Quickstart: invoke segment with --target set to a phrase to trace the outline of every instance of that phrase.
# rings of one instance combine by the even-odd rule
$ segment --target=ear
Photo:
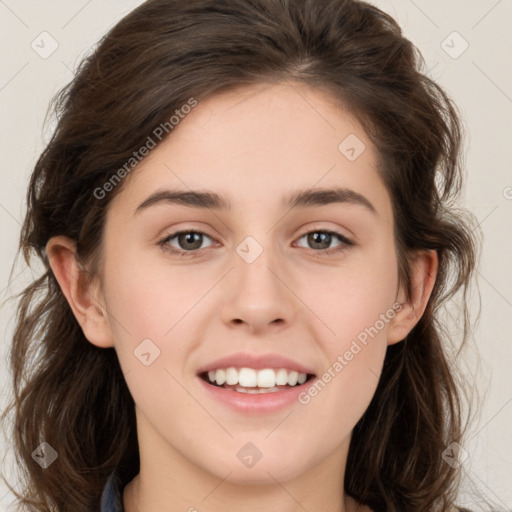
[[[411,265],[411,285],[410,298],[407,297],[406,291],[402,286],[399,290],[397,300],[402,306],[389,323],[388,336],[388,346],[403,341],[420,319],[425,310],[436,280],[438,265],[438,260],[437,251],[433,250],[417,252]]]
[[[86,270],[81,267],[76,257],[76,243],[64,236],[58,236],[50,239],[45,247],[51,268],[74,315],[81,327],[86,338],[93,344],[101,348],[114,347],[113,339],[108,321],[105,303],[99,285],[99,279],[96,275],[93,280],[89,283]]]

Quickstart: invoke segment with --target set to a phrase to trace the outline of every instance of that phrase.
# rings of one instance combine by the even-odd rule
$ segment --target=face
[[[335,107],[327,95],[301,85],[265,84],[217,95],[199,103],[125,180],[122,192],[110,203],[104,234],[101,299],[105,305],[110,335],[136,406],[141,462],[164,468],[175,464],[223,478],[230,472],[232,482],[269,483],[291,479],[325,463],[338,469],[347,453],[351,431],[368,406],[377,386],[396,307],[398,277],[390,198],[377,172],[377,152],[358,122],[344,110]],[[261,386],[271,386],[276,378],[308,380],[294,387],[278,384],[272,392],[255,394],[207,384],[203,371],[222,382],[228,368],[250,370],[227,371],[245,390],[260,379]],[[220,206],[210,202],[204,207],[164,198],[165,192],[209,192],[221,197]],[[321,189],[344,189],[344,193],[320,196],[294,205],[292,199],[302,192],[310,193]]]

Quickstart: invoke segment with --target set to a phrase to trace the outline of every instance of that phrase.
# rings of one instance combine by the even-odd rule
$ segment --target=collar
[[[100,512],[124,512],[122,503],[121,484],[120,479],[114,470],[109,477],[104,488],[101,499],[101,505]]]

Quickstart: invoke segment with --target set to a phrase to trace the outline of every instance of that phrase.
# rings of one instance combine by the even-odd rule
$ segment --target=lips
[[[312,383],[315,375],[311,368],[290,358],[276,354],[258,354],[239,353],[221,358],[199,368],[198,375],[201,385],[211,397],[238,411],[258,413],[269,412],[291,405],[296,399],[297,394]]]
[[[314,384],[316,380],[311,378],[302,384],[294,386],[276,386],[273,388],[245,388],[238,386],[230,386],[226,387],[210,383],[205,379],[198,375],[197,383],[205,398],[222,407],[243,415],[259,415],[276,413],[295,406],[299,403],[299,394],[307,392],[308,388]]]

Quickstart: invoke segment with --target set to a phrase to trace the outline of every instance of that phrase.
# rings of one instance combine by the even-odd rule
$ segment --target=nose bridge
[[[281,275],[283,266],[279,260],[279,249],[273,246],[274,240],[272,231],[262,231],[258,234],[246,236],[235,248],[236,255],[232,277],[234,283],[232,293],[228,294],[229,298],[223,305],[223,321],[234,323],[247,323],[253,330],[262,329],[271,324],[290,323],[293,307],[290,293],[284,283],[287,279]]]
[[[261,303],[265,302],[265,297],[269,298],[275,296],[281,295],[281,284],[275,275],[277,270],[281,266],[277,259],[278,250],[273,245],[273,240],[272,233],[263,233],[255,236],[251,235],[246,236],[236,247],[236,252],[238,256],[235,265],[235,270],[237,277],[240,291],[244,291],[245,294],[254,294],[259,297]]]

